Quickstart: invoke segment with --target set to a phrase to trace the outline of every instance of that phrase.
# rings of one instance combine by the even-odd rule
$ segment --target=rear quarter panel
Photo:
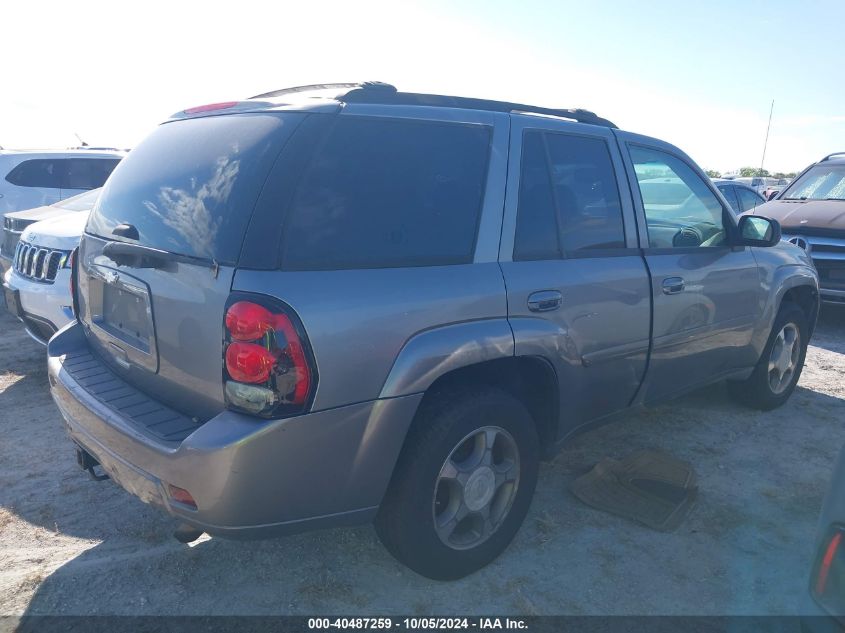
[[[234,280],[234,289],[278,297],[290,305],[302,320],[315,355],[319,379],[313,411],[379,398],[399,352],[415,335],[456,324],[506,319],[507,310],[503,279],[496,262],[452,266],[397,269],[295,272],[238,270]],[[423,390],[448,367],[440,363],[438,371],[432,371],[432,364],[445,353],[435,337],[414,354],[417,362],[408,362],[407,375],[400,372],[392,377],[393,388],[385,395],[396,396]],[[495,354],[512,355],[511,333],[498,327],[495,341],[503,341]],[[458,351],[467,340],[452,338]]]
[[[492,128],[487,178],[472,263],[456,265],[316,271],[257,270],[258,265],[237,269],[233,282],[233,290],[273,295],[291,306],[300,317],[312,346],[317,366],[318,382],[313,411],[386,397],[394,397],[424,391],[436,378],[452,368],[513,354],[513,338],[507,322],[507,299],[498,257],[507,171],[509,120],[508,114],[432,107],[348,104],[340,116],[384,117],[487,125]],[[247,238],[244,252],[250,252],[260,240],[252,231]],[[276,200],[269,187],[258,204],[260,210],[265,200]],[[271,219],[276,206],[269,204]]]

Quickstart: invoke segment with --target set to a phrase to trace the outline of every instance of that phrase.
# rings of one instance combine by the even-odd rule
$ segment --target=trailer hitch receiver
[[[111,478],[102,469],[102,467],[95,457],[81,447],[77,446],[76,454],[77,462],[81,468],[89,474],[95,481],[102,481]]]

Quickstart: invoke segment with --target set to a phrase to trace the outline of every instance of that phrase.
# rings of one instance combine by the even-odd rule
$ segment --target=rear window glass
[[[74,158],[65,161],[65,175],[63,188],[87,190],[101,187],[120,161],[120,159],[92,158]]]
[[[287,215],[283,230],[282,267],[288,270],[321,270],[439,265],[466,263],[472,260],[485,183],[490,143],[490,130],[488,126],[378,118],[345,117],[341,116],[305,173]]]
[[[163,124],[128,154],[109,179],[90,217],[86,231],[109,239],[133,242],[129,238],[113,236],[112,230],[124,222],[138,229],[141,244],[189,256],[214,259],[221,263],[233,264],[237,261],[244,233],[257,197],[273,161],[291,132],[304,115],[291,113],[212,116]]]
[[[23,161],[7,174],[6,180],[12,184],[25,187],[61,188],[64,170],[64,161],[55,159],[32,159]]]

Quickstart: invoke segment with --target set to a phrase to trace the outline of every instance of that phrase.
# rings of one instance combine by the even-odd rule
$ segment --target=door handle
[[[534,312],[542,312],[555,310],[560,307],[562,300],[562,296],[560,292],[555,290],[546,290],[531,293],[528,298],[528,309]]]
[[[679,277],[670,277],[665,279],[664,278],[662,285],[663,293],[668,295],[677,294],[683,291],[685,287],[685,282],[683,278]]]

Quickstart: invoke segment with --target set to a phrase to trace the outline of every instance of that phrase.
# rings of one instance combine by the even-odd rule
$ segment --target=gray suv
[[[818,309],[818,276],[804,251],[781,241],[778,223],[751,215],[738,221],[712,183],[682,151],[661,141],[622,131],[591,112],[404,92],[382,83],[299,87],[183,111],[159,127],[115,169],[91,215],[74,264],[75,322],[55,334],[48,346],[50,384],[83,467],[98,477],[110,476],[130,492],[178,517],[185,541],[203,532],[237,539],[374,521],[381,540],[399,560],[429,578],[455,579],[481,568],[506,548],[527,515],[542,458],[583,427],[724,379],[741,400],[764,410],[783,404],[798,380]]]

